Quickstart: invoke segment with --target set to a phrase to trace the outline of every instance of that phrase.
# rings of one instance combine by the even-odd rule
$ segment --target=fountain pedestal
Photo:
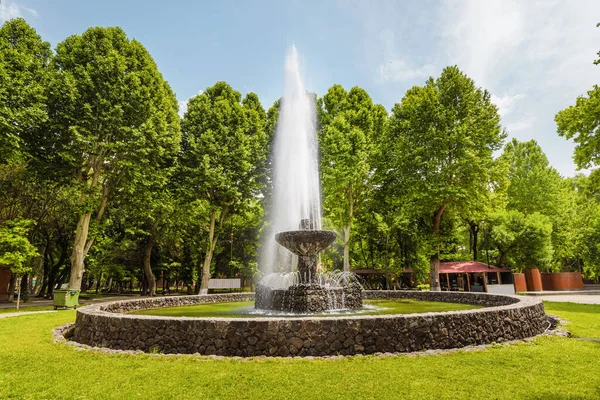
[[[317,271],[317,255],[335,240],[336,236],[334,231],[312,230],[312,224],[307,220],[302,220],[300,230],[277,233],[274,240],[298,256],[298,271],[299,283],[291,286],[287,289],[275,289],[259,284],[256,291],[255,308],[298,313],[318,313],[333,309],[347,308],[354,309],[362,307],[362,287],[356,282],[348,282],[344,286],[330,287],[319,283],[319,277]]]

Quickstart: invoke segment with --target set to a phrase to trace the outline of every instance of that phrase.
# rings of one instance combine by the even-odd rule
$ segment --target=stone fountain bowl
[[[320,230],[296,230],[277,233],[275,236],[275,240],[293,253],[302,256],[307,256],[314,255],[328,247],[332,243],[335,241],[337,235],[334,231]]]

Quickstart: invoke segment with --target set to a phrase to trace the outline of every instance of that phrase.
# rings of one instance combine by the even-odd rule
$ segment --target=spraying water
[[[321,229],[321,211],[318,148],[316,132],[315,98],[305,90],[300,72],[297,48],[293,44],[286,57],[284,83],[284,93],[281,101],[273,148],[273,199],[270,212],[271,218],[264,236],[263,248],[260,261],[261,271],[266,274],[278,271],[289,271],[293,269],[292,253],[275,243],[274,233],[298,229],[301,219],[311,219],[316,230]]]

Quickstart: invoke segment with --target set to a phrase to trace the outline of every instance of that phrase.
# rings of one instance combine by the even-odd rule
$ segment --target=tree
[[[536,212],[546,216],[550,219],[552,226],[552,243],[554,258],[553,265],[558,268],[571,263],[575,255],[574,223],[576,210],[575,193],[570,183],[562,178],[558,172],[551,166],[546,156],[539,145],[533,140],[524,143],[514,139],[506,144],[504,151],[498,160],[506,167],[508,186],[506,190],[507,210],[516,210],[527,216]]]
[[[436,79],[430,78],[423,87],[416,86],[408,90],[401,103],[394,106],[389,122],[388,137],[388,185],[393,185],[401,195],[402,200],[410,204],[416,215],[428,216],[431,243],[430,272],[432,290],[440,290],[439,279],[439,251],[442,239],[439,234],[442,218],[446,209],[453,208],[462,213],[473,208],[489,191],[494,151],[500,148],[505,135],[501,128],[497,108],[491,101],[489,93],[475,86],[474,82],[453,65],[444,69],[440,77]]]
[[[28,263],[35,257],[39,255],[35,247],[31,244],[27,238],[27,233],[32,222],[28,220],[22,220],[12,222],[5,227],[0,227],[0,265],[9,267],[12,273],[19,277],[28,272],[31,271],[31,267]],[[19,281],[18,288],[17,309],[19,309],[19,304],[21,292],[21,286]]]
[[[587,176],[579,174],[570,180],[576,197],[575,214],[573,224],[576,228],[572,240],[575,248],[574,251],[575,256],[573,264],[577,270],[581,271],[585,278],[598,281],[600,277],[600,169],[595,169]]]
[[[487,226],[491,239],[491,244],[498,248],[499,254],[497,265],[501,267],[511,268],[517,271],[522,271],[528,267],[537,267],[546,268],[551,265],[553,252],[551,239],[552,223],[548,217],[537,212],[526,215],[515,210],[492,213],[489,218]]]
[[[57,45],[56,54],[52,64],[57,76],[48,90],[50,120],[32,146],[38,149],[36,156],[53,172],[73,177],[79,192],[79,205],[78,220],[71,259],[70,288],[80,288],[84,269],[84,260],[94,241],[94,225],[100,223],[110,197],[118,195],[118,188],[125,182],[145,179],[141,172],[164,153],[168,153],[178,142],[175,133],[177,122],[172,112],[176,100],[170,88],[160,74],[154,61],[143,46],[135,40],[130,40],[120,28],[96,28],[89,29],[81,35],[73,35]]]
[[[354,86],[348,93],[339,85],[333,85],[323,99],[322,103],[324,108],[321,114],[320,144],[321,154],[321,171],[323,182],[325,212],[331,221],[342,228],[344,235],[344,256],[343,267],[345,271],[350,271],[350,241],[352,224],[356,214],[365,201],[369,187],[369,177],[372,170],[371,163],[374,150],[374,128],[376,116],[376,109],[370,97],[365,90]]]
[[[0,105],[0,164],[19,158],[23,149],[24,136],[32,134],[47,118],[45,88],[48,81],[48,65],[51,58],[51,52],[49,43],[43,41],[33,28],[28,25],[22,17],[5,22],[0,29]]]
[[[559,135],[574,140],[577,144],[574,154],[574,160],[579,168],[589,168],[590,166],[600,164],[600,86],[594,85],[592,89],[587,92],[587,97],[583,96],[578,97],[575,104],[557,113],[555,117]],[[594,64],[600,65],[600,59],[594,60]],[[597,55],[600,57],[600,51]]]
[[[234,90],[225,82],[218,82],[190,100],[182,122],[183,142],[180,163],[180,173],[184,180],[184,196],[190,203],[195,202],[207,212],[206,230],[208,234],[206,239],[204,260],[199,268],[202,278],[199,290],[201,294],[207,293],[213,255],[219,236],[228,217],[255,195],[260,186],[258,172],[266,157],[265,114],[255,94],[249,93],[242,103],[241,93]]]

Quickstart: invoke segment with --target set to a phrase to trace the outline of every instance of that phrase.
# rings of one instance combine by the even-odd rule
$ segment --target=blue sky
[[[80,33],[91,26],[121,26],[129,36],[141,41],[153,56],[165,78],[169,81],[183,105],[187,99],[219,80],[224,80],[243,93],[256,91],[266,109],[282,94],[283,65],[287,48],[294,42],[302,55],[306,87],[322,96],[332,84],[338,83],[347,88],[357,85],[366,89],[377,103],[381,103],[389,110],[411,86],[422,84],[428,76],[438,76],[444,66],[456,64],[480,86],[490,90],[502,116],[502,121],[510,136],[522,140],[536,139],[548,156],[553,166],[566,176],[576,173],[572,160],[573,144],[558,136],[553,119],[556,112],[574,103],[575,98],[600,83],[600,67],[592,64],[600,47],[600,0],[472,0],[458,1],[446,0],[400,1],[378,0],[287,0],[283,1],[241,0],[204,1],[182,0],[161,1],[147,0],[0,0],[0,22],[21,15],[53,46],[67,36]]]

